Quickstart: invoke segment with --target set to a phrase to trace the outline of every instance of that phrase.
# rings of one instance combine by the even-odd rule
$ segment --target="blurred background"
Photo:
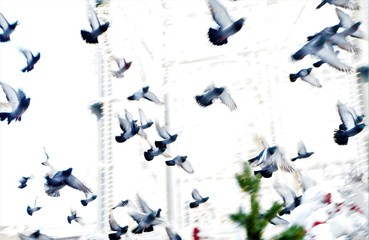
[[[138,193],[153,209],[162,208],[164,217],[184,239],[192,239],[192,231],[196,226],[206,239],[245,239],[244,230],[230,221],[229,216],[241,207],[248,208],[248,200],[235,181],[235,174],[241,171],[243,162],[257,155],[263,148],[260,138],[265,138],[269,144],[281,147],[287,159],[297,156],[297,142],[302,139],[308,150],[316,152],[309,159],[293,162],[296,168],[305,170],[318,183],[327,183],[336,188],[342,187],[352,171],[363,173],[366,184],[368,179],[368,128],[349,140],[349,145],[339,146],[333,140],[333,131],[341,124],[336,105],[338,100],[368,116],[368,83],[359,82],[356,73],[339,72],[326,64],[311,71],[324,87],[315,88],[301,81],[290,82],[288,75],[310,66],[318,60],[310,56],[293,63],[290,56],[304,45],[307,37],[339,22],[334,7],[328,4],[317,11],[318,0],[255,0],[221,1],[235,20],[242,17],[246,19],[243,28],[223,46],[214,46],[207,39],[208,28],[215,26],[206,1],[198,0],[106,0],[98,4],[94,1],[78,0],[74,1],[2,0],[0,4],[0,11],[10,22],[19,21],[19,25],[11,36],[12,41],[0,44],[0,80],[23,90],[31,100],[31,105],[20,122],[0,122],[0,239],[18,239],[18,233],[31,233],[37,229],[57,239],[106,239],[109,232],[108,214],[120,200],[135,199]],[[189,174],[179,168],[167,167],[164,162],[167,158],[161,155],[148,163],[142,153],[151,147],[145,140],[137,136],[119,144],[113,138],[121,132],[117,116],[127,110],[138,120],[140,107],[148,118],[166,126],[171,134],[178,133],[178,139],[167,148],[171,156],[186,155],[194,168],[194,174]],[[44,147],[51,163],[58,171],[73,167],[73,174],[97,194],[97,199],[85,207],[79,203],[85,194],[71,189],[63,189],[59,198],[52,198],[46,195],[43,188],[44,176],[49,169],[40,163],[46,160]],[[232,112],[223,104],[214,104],[206,108],[200,107],[194,99],[211,83],[227,87],[238,108]],[[102,22],[109,21],[111,26],[99,39],[99,44],[85,44],[80,35],[80,30],[90,28],[86,11],[91,4]],[[361,48],[361,53],[340,52],[340,59],[355,69],[369,63],[368,40],[350,38],[351,42]],[[361,7],[359,11],[344,10],[356,21],[362,21],[360,28],[368,36],[369,1],[356,1]],[[267,209],[274,201],[282,201],[272,186],[272,179],[262,179],[261,205]],[[146,85],[165,103],[159,106],[149,101],[128,101],[127,97]],[[19,51],[20,46],[42,54],[33,71],[26,73],[19,71],[25,64],[25,59]],[[123,57],[133,65],[121,78],[115,78],[110,72],[118,68],[112,57]],[[167,239],[164,228],[157,227],[154,232],[137,235],[129,234],[121,239]],[[209,196],[209,201],[194,210],[188,207],[194,187],[204,196]],[[123,208],[118,208],[113,214],[120,225],[136,225]],[[66,219],[73,207],[85,222],[83,226],[74,222],[70,225]],[[102,102],[103,117],[99,119],[90,111],[89,106],[97,101]],[[34,175],[25,189],[17,188],[19,177]],[[31,217],[26,212],[26,207],[35,203],[43,207]],[[161,139],[153,126],[145,131],[151,141]],[[267,229],[264,237],[269,238],[282,229],[271,225]],[[294,177],[282,172],[277,176],[288,181]],[[368,201],[366,197],[361,202],[367,213]]]

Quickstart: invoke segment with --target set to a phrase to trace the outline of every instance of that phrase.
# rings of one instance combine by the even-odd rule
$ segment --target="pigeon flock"
[[[286,157],[282,147],[275,144],[271,146],[262,138],[263,149],[247,161],[252,166],[254,175],[260,175],[262,180],[272,179],[274,189],[281,198],[284,207],[270,223],[274,225],[284,225],[300,224],[307,230],[307,239],[337,239],[343,236],[348,237],[343,239],[351,239],[353,232],[361,231],[368,233],[365,223],[363,210],[349,200],[347,196],[333,190],[321,187],[296,166],[315,154],[302,140],[297,143],[296,154],[290,158]],[[337,17],[337,24],[327,27],[316,33],[307,33],[305,42],[301,42],[301,49],[291,49],[290,61],[303,62],[305,57],[310,55],[318,61],[286,76],[286,82],[303,81],[318,89],[324,88],[324,83],[315,76],[323,64],[327,64],[336,71],[348,74],[357,74],[358,82],[367,83],[369,78],[369,66],[362,66],[355,69],[341,57],[341,53],[360,54],[360,48],[351,42],[351,38],[367,41],[366,32],[360,28],[362,22],[355,22],[350,16],[350,11],[358,11],[361,7],[352,0],[323,0],[315,7],[318,12],[320,8],[334,7]],[[181,153],[172,154],[167,148],[181,138],[181,132],[173,132],[160,123],[157,116],[147,117],[143,109],[137,107],[138,118],[126,109],[123,114],[116,114],[117,126],[122,131],[113,138],[117,144],[125,144],[140,136],[147,144],[147,148],[142,153],[142,157],[149,165],[159,157],[164,157],[163,167],[170,168],[175,166],[185,174],[194,174],[196,170],[191,163],[191,157]],[[128,199],[116,203],[109,213],[109,224],[111,232],[105,237],[112,240],[146,234],[162,227],[170,240],[178,240],[183,239],[161,213],[162,209],[152,209],[137,192],[136,201]],[[41,163],[46,170],[44,176],[20,176],[18,188],[22,191],[37,177],[43,178],[45,195],[50,198],[63,198],[63,191],[71,190],[82,194],[83,198],[77,199],[81,206],[88,208],[90,203],[101,197],[85,183],[82,177],[77,177],[73,171],[73,166],[63,169],[54,168],[45,149],[46,160]],[[238,18],[231,16],[221,0],[203,0],[207,2],[209,17],[216,23],[217,27],[209,27],[204,36],[212,47],[219,48],[232,44],[232,39],[237,38],[244,25],[249,24],[244,17]],[[27,113],[32,110],[31,98],[27,96],[23,89],[13,87],[11,82],[6,82],[0,79],[0,84],[5,98],[0,100],[0,123],[5,127],[18,121],[27,121]],[[338,126],[332,126],[332,140],[338,145],[350,145],[350,140],[367,128],[364,122],[365,115],[337,99],[337,117],[342,123]],[[234,98],[228,86],[216,86],[212,81],[202,93],[193,92],[193,102],[201,112],[206,108],[211,111],[213,104],[219,104],[229,110],[233,114],[241,107],[235,103],[242,100]],[[112,24],[108,21],[102,22],[93,6],[89,5],[87,16],[91,29],[81,29],[79,38],[84,44],[93,45],[101,44],[99,40],[103,34],[107,34]],[[124,98],[129,102],[135,101],[139,104],[144,101],[159,107],[165,107],[165,100],[161,100],[154,92],[159,90],[146,85]],[[40,52],[33,52],[23,47],[18,50],[25,58],[25,66],[18,70],[27,75],[32,71],[37,71],[37,63],[43,61]],[[18,21],[10,22],[6,19],[6,12],[0,12],[0,44],[12,41],[12,35],[17,29]],[[137,65],[123,57],[114,57],[111,61],[117,66],[111,73],[115,80],[128,78],[125,74]],[[192,187],[191,196],[186,196],[189,209],[200,208],[212,200],[204,188],[204,197],[200,194],[196,187]],[[300,194],[278,178],[280,172],[296,176],[302,189]],[[70,224],[77,223],[84,227],[83,216],[79,216],[72,206],[70,212],[65,214],[65,220]],[[99,122],[104,116],[104,103],[99,101],[90,105],[90,109]],[[125,209],[135,225],[125,224],[115,218],[115,211],[121,208]],[[31,234],[19,233],[19,238],[27,240],[38,239],[52,239],[36,229]],[[27,206],[26,213],[30,216],[36,215],[45,207],[39,205],[36,198],[33,204]],[[156,128],[157,138],[151,139],[145,131],[150,128]],[[361,176],[351,181],[358,184],[363,181]],[[351,221],[351,212],[355,214],[355,219]],[[327,234],[320,238],[321,231]]]

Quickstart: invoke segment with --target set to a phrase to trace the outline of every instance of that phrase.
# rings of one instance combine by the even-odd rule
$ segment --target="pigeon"
[[[220,46],[228,43],[228,38],[233,35],[237,33],[242,27],[244,23],[245,19],[241,18],[236,21],[232,20],[224,6],[223,6],[216,0],[209,0],[208,4],[214,21],[217,23],[218,27],[217,29],[209,28],[208,32],[208,36],[211,43],[217,46]]]
[[[104,24],[101,24],[98,18],[96,12],[92,9],[91,5],[88,9],[89,10],[88,15],[89,20],[91,28],[92,28],[91,32],[85,30],[81,30],[81,34],[82,38],[86,43],[93,44],[97,44],[98,42],[98,36],[99,36],[105,32],[106,32],[109,27],[109,22],[105,22]]]
[[[204,91],[204,93],[200,95],[196,95],[195,97],[196,101],[200,106],[205,107],[212,105],[215,100],[218,99],[224,104],[232,111],[236,110],[237,106],[235,102],[230,95],[228,91],[225,87],[215,87],[214,84],[210,84]]]
[[[135,100],[146,99],[157,104],[163,104],[153,92],[149,91],[149,86],[145,86],[136,92],[132,95],[126,98],[129,100]]]
[[[68,187],[84,192],[85,194],[89,194],[93,192],[78,179],[72,174],[72,168],[68,168],[68,169],[62,171],[58,171],[51,177],[48,175],[45,176],[46,182],[44,185],[45,187],[45,191],[48,196],[55,197],[59,197],[61,193],[58,191],[66,186],[70,186]]]
[[[114,71],[112,71],[112,75],[117,78],[121,78],[124,77],[124,72],[126,72],[131,66],[132,62],[126,62],[124,58],[114,58],[118,66],[118,70]]]
[[[181,239],[180,235],[173,231],[171,227],[167,226],[166,225],[165,229],[169,238],[169,240],[182,240],[182,237]]]
[[[332,36],[337,33],[338,29],[342,26],[339,24],[337,24],[332,26],[326,27],[321,31],[311,36],[309,36],[308,35],[307,40],[310,41],[315,38],[315,37],[320,36],[327,39],[331,36]]]
[[[18,24],[18,21],[13,22],[15,23],[10,24],[2,14],[0,12],[0,27],[3,31],[0,35],[0,42],[5,42],[10,41],[10,36],[15,29]]]
[[[137,122],[137,120],[133,120],[133,117],[131,113],[126,110],[125,111],[125,116],[118,116],[119,122],[120,123],[119,125],[122,131],[123,131],[120,135],[115,137],[115,139],[118,143],[122,143],[136,135],[140,130],[140,129],[136,122]]]
[[[23,72],[28,72],[34,69],[34,65],[39,61],[40,57],[40,53],[38,53],[35,55],[33,55],[33,54],[30,50],[26,49],[20,49],[20,51],[25,57],[27,62],[27,66],[20,70]]]
[[[30,100],[23,91],[24,90],[18,89],[18,91],[17,91],[12,87],[4,82],[0,82],[0,84],[6,96],[8,102],[6,103],[1,103],[0,101],[0,121],[4,121],[6,118],[9,125],[13,120],[16,121],[21,121],[21,118],[24,113],[28,108],[30,104]],[[9,109],[4,111],[3,110],[4,106]]]
[[[89,106],[89,108],[92,114],[94,114],[96,116],[97,120],[100,120],[102,118],[103,114],[103,104],[104,106],[103,102],[99,101],[97,101],[93,103]]]
[[[320,8],[327,3],[339,7],[352,10],[359,10],[360,8],[360,6],[356,3],[354,3],[350,0],[322,0],[322,2],[315,8],[318,9]]]
[[[67,220],[69,224],[71,224],[73,220],[74,221],[78,223],[83,225],[83,219],[81,217],[77,216],[77,213],[75,209],[70,209],[71,213],[71,215],[67,216]]]
[[[162,145],[164,146],[156,147],[152,147],[144,152],[144,158],[148,161],[154,160],[153,159],[153,158],[162,154],[166,151],[167,147],[166,145]]]
[[[350,27],[341,32],[335,34],[328,38],[327,43],[333,46],[337,46],[340,48],[349,52],[356,52],[354,53],[360,52],[360,49],[359,48],[355,46],[346,39],[347,37],[356,32],[361,24],[361,22],[357,22]]]
[[[348,107],[340,102],[341,101],[338,101],[337,106],[338,111],[342,124],[340,124],[339,129],[334,130],[334,141],[339,145],[347,145],[348,143],[349,138],[354,136],[361,132],[365,127],[365,123],[361,123],[364,117],[364,115],[362,115],[358,116],[353,108]]]
[[[165,161],[166,165],[168,166],[172,166],[176,165],[180,167],[186,171],[186,172],[191,174],[195,172],[194,171],[190,163],[187,159],[187,156],[179,156],[179,155],[174,158],[175,159]]]
[[[28,179],[29,181],[32,177],[33,176],[25,177],[23,175],[19,181],[20,184],[19,184],[18,188],[22,189],[26,187],[27,185]]]
[[[298,156],[291,159],[291,161],[294,161],[298,159],[308,158],[309,157],[313,154],[315,153],[313,152],[307,152],[306,148],[303,142],[301,141],[299,141],[298,144]]]
[[[27,210],[26,208],[28,215],[32,216],[34,212],[38,211],[43,207],[36,206],[37,201],[37,197],[34,203],[34,207],[27,206]]]
[[[140,234],[144,232],[150,232],[154,230],[154,226],[156,225],[163,224],[164,222],[160,217],[161,210],[160,208],[156,211],[155,211],[148,207],[147,203],[138,195],[137,196],[139,203],[139,205],[142,211],[142,212],[138,211],[134,209],[129,212],[129,214],[134,220],[138,224],[133,230],[132,228],[132,233],[136,234]]]
[[[325,35],[319,35],[315,37],[311,40],[306,43],[303,47],[292,55],[292,60],[297,61],[302,59],[307,55],[312,55],[318,58],[337,70],[347,72],[351,72],[352,68],[343,63],[339,60],[337,56],[334,52],[333,46],[327,43],[326,42],[329,37],[329,33]]]
[[[296,196],[296,194],[294,190],[293,190],[285,184],[280,183],[279,181],[275,181],[273,185],[273,186],[276,191],[280,196],[283,200],[284,206],[284,208],[278,212],[279,216],[281,216],[285,214],[290,214],[292,210],[293,210],[301,204],[301,202],[302,196]]]
[[[290,173],[295,171],[295,170],[291,164],[285,159],[282,153],[279,148],[280,147],[276,147],[276,148],[272,154],[268,154],[268,150],[267,153],[263,155],[265,156],[261,158],[260,158],[257,164],[259,167],[260,165],[260,170],[253,171],[255,175],[260,174],[263,178],[268,178],[272,177],[273,172],[278,171],[276,170],[280,169],[285,172],[289,172]]]
[[[164,139],[164,140],[159,141],[155,141],[155,143],[154,143],[157,148],[163,148],[167,145],[174,142],[177,138],[178,135],[176,134],[171,135],[164,126],[160,126],[159,122],[157,120],[155,123],[156,129],[160,137]]]
[[[109,221],[110,229],[115,232],[109,234],[108,236],[110,240],[117,240],[122,238],[120,237],[126,233],[127,233],[128,229],[128,225],[121,227],[116,221],[112,213],[109,216]]]
[[[361,66],[356,69],[357,77],[359,82],[364,83],[365,83],[369,82],[369,65],[363,65],[365,66]]]
[[[142,125],[138,126],[142,129],[146,129],[152,126],[153,122],[153,121],[147,119],[142,109],[140,108],[139,108],[140,124]]]
[[[341,10],[337,8],[335,10],[340,22],[339,23],[340,27],[347,29],[351,27],[354,23],[350,16]],[[364,32],[358,29],[357,31],[356,31],[349,35],[352,37],[353,37],[361,39],[365,39],[366,38]]]
[[[202,197],[196,188],[194,188],[191,193],[192,197],[195,201],[189,203],[189,207],[191,208],[195,208],[199,206],[201,204],[206,202],[207,200],[208,202],[209,197]]]
[[[52,238],[46,235],[41,233],[40,230],[38,230],[34,232],[28,236],[24,235],[26,234],[18,233],[19,238],[22,240],[52,240],[55,238]]]
[[[265,148],[255,157],[248,160],[249,163],[252,164],[256,161],[257,161],[257,165],[258,165],[262,162],[268,157],[273,154],[277,150],[277,146],[271,146],[273,147],[265,146]]]
[[[81,203],[83,206],[87,206],[90,202],[94,201],[97,197],[97,195],[95,194],[91,194],[91,196],[87,198],[87,197],[86,195],[86,199],[82,199],[81,202]]]
[[[289,76],[291,82],[294,82],[299,78],[304,81],[308,83],[313,86],[320,88],[322,87],[322,86],[317,78],[310,74],[312,70],[312,68],[306,68],[302,69],[296,73],[291,73]]]
[[[114,209],[118,207],[122,207],[126,206],[129,202],[128,198],[127,200],[124,200],[120,201],[115,207],[111,208]]]

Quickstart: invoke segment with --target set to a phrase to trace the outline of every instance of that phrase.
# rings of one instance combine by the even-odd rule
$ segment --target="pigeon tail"
[[[92,34],[92,33],[85,30],[81,30],[81,35],[84,41],[85,39],[86,43],[93,44],[99,43],[98,42],[98,41],[97,37]]]
[[[147,161],[149,161],[153,160],[154,157],[152,153],[152,152],[151,148],[150,150],[144,152],[144,156]]]
[[[335,130],[334,135],[334,141],[339,145],[347,145],[348,143],[348,139],[349,139],[347,135],[346,136],[345,131],[341,130]]]
[[[208,35],[209,39],[211,43],[218,46],[223,45],[228,43],[227,38],[223,33],[221,30],[217,30],[212,28],[209,28]]]
[[[320,61],[313,63],[313,66],[317,68],[319,68],[323,63],[324,65],[324,61],[320,60]]]
[[[199,206],[199,203],[197,202],[191,202],[189,205],[190,208],[194,208]]]
[[[298,76],[298,74],[291,74],[290,73],[289,78],[291,82],[295,82],[297,80]]]

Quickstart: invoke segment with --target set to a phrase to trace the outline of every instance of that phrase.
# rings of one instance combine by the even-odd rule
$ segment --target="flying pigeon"
[[[148,161],[154,160],[153,159],[153,158],[162,154],[166,151],[167,147],[166,145],[162,145],[164,146],[156,147],[152,147],[144,152],[144,158]]]
[[[225,87],[215,87],[214,84],[210,84],[204,91],[204,93],[200,95],[195,96],[196,102],[201,106],[206,107],[212,104],[216,99],[220,99],[220,101],[224,104],[232,111],[236,110],[237,106],[235,102],[230,95],[228,91]]]
[[[34,203],[34,207],[27,206],[27,210],[26,208],[28,215],[32,216],[34,212],[38,211],[43,207],[36,206],[37,201],[37,197]]]
[[[360,6],[356,3],[354,3],[350,0],[322,0],[322,2],[315,8],[318,9],[320,8],[327,3],[339,7],[352,10],[359,10],[360,8]]]
[[[121,236],[127,233],[128,229],[128,225],[121,227],[116,221],[112,213],[109,216],[109,221],[110,229],[115,232],[109,234],[108,236],[110,240],[116,240],[121,239]]]
[[[82,199],[81,202],[81,203],[83,206],[87,206],[90,202],[94,201],[97,197],[97,195],[95,194],[91,194],[91,196],[87,198],[87,197],[86,195],[86,199]]]
[[[180,235],[173,231],[171,227],[167,226],[166,225],[165,229],[169,238],[169,240],[182,240],[182,237],[181,239]]]
[[[292,60],[296,60],[295,61],[303,59],[306,55],[312,55],[318,58],[328,64],[332,67],[340,71],[348,72],[352,72],[352,68],[341,62],[336,55],[332,46],[326,42],[330,36],[329,34],[323,35],[319,35],[315,37],[309,41],[299,50],[292,55]]]
[[[343,32],[336,33],[330,37],[328,38],[327,43],[333,46],[337,46],[340,48],[349,52],[360,52],[360,50],[359,48],[355,46],[347,40],[347,37],[356,32],[361,24],[361,22],[357,22],[350,27],[342,31]]]
[[[313,35],[307,37],[307,40],[310,41],[316,37],[319,36],[324,37],[322,38],[327,39],[331,36],[337,33],[337,30],[342,26],[339,24],[337,24],[332,26],[326,27],[324,29],[317,33]]]
[[[196,188],[194,188],[191,193],[192,197],[195,201],[191,202],[190,201],[189,207],[192,208],[198,207],[199,205],[206,202],[209,198],[210,197],[202,197]]]
[[[208,35],[209,39],[211,43],[218,46],[222,45],[227,44],[229,37],[237,33],[242,27],[245,20],[244,18],[240,18],[239,20],[235,21],[232,20],[224,6],[223,6],[216,0],[209,0],[208,4],[213,18],[216,23],[217,23],[218,27],[217,29],[209,28]]]
[[[175,159],[165,161],[166,165],[169,166],[174,166],[176,165],[180,167],[186,171],[186,172],[191,174],[195,172],[194,171],[190,163],[187,159],[187,156],[179,156],[179,155],[174,158]]]
[[[27,185],[28,179],[29,181],[32,177],[33,176],[25,177],[23,175],[19,181],[20,184],[19,184],[18,188],[22,189],[26,187]]]
[[[366,125],[362,121],[364,117],[364,115],[362,115],[358,116],[353,108],[347,106],[338,101],[337,106],[338,111],[342,124],[340,124],[339,129],[335,130],[334,133],[334,141],[339,145],[347,145],[348,143],[349,138],[354,136],[361,132],[364,128]]]
[[[308,158],[309,157],[313,154],[315,153],[313,152],[307,152],[306,148],[303,142],[301,141],[299,141],[298,144],[298,156],[291,159],[291,161],[294,161],[298,159]]]
[[[89,106],[89,108],[91,112],[92,113],[96,116],[97,120],[100,120],[102,118],[103,114],[103,107],[104,103],[100,101],[97,101],[93,103]]]
[[[18,233],[19,238],[22,240],[52,240],[55,238],[52,238],[46,235],[41,233],[40,230],[38,230],[34,232],[28,236],[24,235],[26,234]]]
[[[124,72],[126,72],[131,66],[132,62],[126,62],[124,58],[114,58],[118,66],[118,70],[114,71],[112,71],[112,75],[117,78],[121,78],[124,77]]]
[[[159,122],[157,120],[155,123],[156,129],[160,137],[164,139],[164,140],[159,141],[155,141],[155,146],[159,148],[162,148],[169,144],[174,142],[177,138],[178,135],[176,134],[171,135],[164,126],[160,126]]]
[[[141,108],[139,108],[140,124],[142,125],[138,126],[142,129],[146,129],[152,126],[153,123],[154,122],[146,118],[146,116]]]
[[[133,120],[133,117],[131,113],[126,110],[125,111],[125,116],[118,116],[119,121],[119,125],[122,131],[123,131],[120,135],[115,137],[115,139],[118,143],[122,143],[136,135],[140,130],[140,127],[136,124],[137,120]]]
[[[149,91],[149,86],[145,86],[136,92],[132,95],[126,98],[129,100],[135,100],[146,99],[157,104],[163,104],[153,92]]]
[[[83,225],[83,219],[81,217],[77,216],[77,213],[75,209],[70,209],[71,213],[71,215],[67,216],[67,220],[69,224],[73,223],[71,222],[74,221]]]
[[[118,207],[122,207],[126,206],[129,202],[128,198],[127,200],[124,200],[120,201],[115,207],[111,208],[114,209]]]
[[[93,10],[91,6],[90,6],[88,10],[89,10],[88,15],[89,20],[91,28],[92,28],[91,32],[85,30],[81,30],[81,33],[82,39],[86,41],[86,43],[93,44],[99,43],[98,42],[98,36],[99,36],[105,32],[109,27],[109,22],[105,22],[104,24],[101,24],[99,20],[95,11]]]
[[[280,212],[279,210],[279,215],[281,216],[285,214],[290,214],[292,210],[293,210],[301,204],[302,195],[297,197],[295,191],[293,190],[285,184],[275,181],[273,185],[273,186],[276,191],[280,196],[283,199],[284,207]]]
[[[277,150],[277,146],[268,147],[270,146],[265,146],[265,148],[255,157],[248,160],[249,163],[252,164],[256,161],[257,161],[256,165],[258,165],[262,163],[266,158],[270,157],[270,155],[275,154],[273,153]]]
[[[10,41],[10,36],[15,29],[18,24],[18,21],[13,22],[15,23],[10,24],[2,14],[0,12],[0,27],[3,31],[0,35],[0,42],[5,42]]]
[[[314,67],[318,68],[326,62],[322,60],[320,60],[314,63],[313,64]],[[336,51],[334,52],[336,56],[339,54],[339,51]]]
[[[302,69],[296,73],[291,73],[289,76],[291,82],[294,82],[299,78],[304,81],[308,83],[313,86],[320,88],[322,87],[322,86],[317,78],[310,74],[312,70],[312,68],[306,68]]]
[[[21,71],[23,72],[27,72],[31,71],[34,67],[35,64],[39,61],[40,57],[40,53],[35,54],[37,55],[33,55],[33,53],[29,50],[27,49],[20,49],[20,52],[25,56],[26,60],[27,66],[22,69]]]
[[[72,174],[72,168],[68,168],[68,169],[62,171],[58,171],[51,177],[48,175],[45,176],[46,182],[44,185],[45,187],[45,191],[48,196],[55,197],[59,197],[61,193],[58,191],[66,186],[68,186],[74,189],[84,192],[85,194],[89,194],[93,192],[87,187],[78,179]]]
[[[23,90],[19,89],[17,91],[12,87],[4,82],[0,82],[0,84],[5,94],[8,101],[7,103],[1,103],[0,101],[0,121],[4,121],[6,118],[9,125],[13,120],[16,121],[21,121],[21,118],[23,114],[28,108],[30,104],[30,98],[27,98]],[[5,111],[4,108],[8,108]]]
[[[354,23],[350,16],[341,10],[337,8],[335,10],[340,22],[339,23],[340,27],[347,29],[351,27]],[[357,31],[356,31],[349,35],[352,37],[353,37],[361,39],[365,39],[366,38],[364,32],[358,29]]]

